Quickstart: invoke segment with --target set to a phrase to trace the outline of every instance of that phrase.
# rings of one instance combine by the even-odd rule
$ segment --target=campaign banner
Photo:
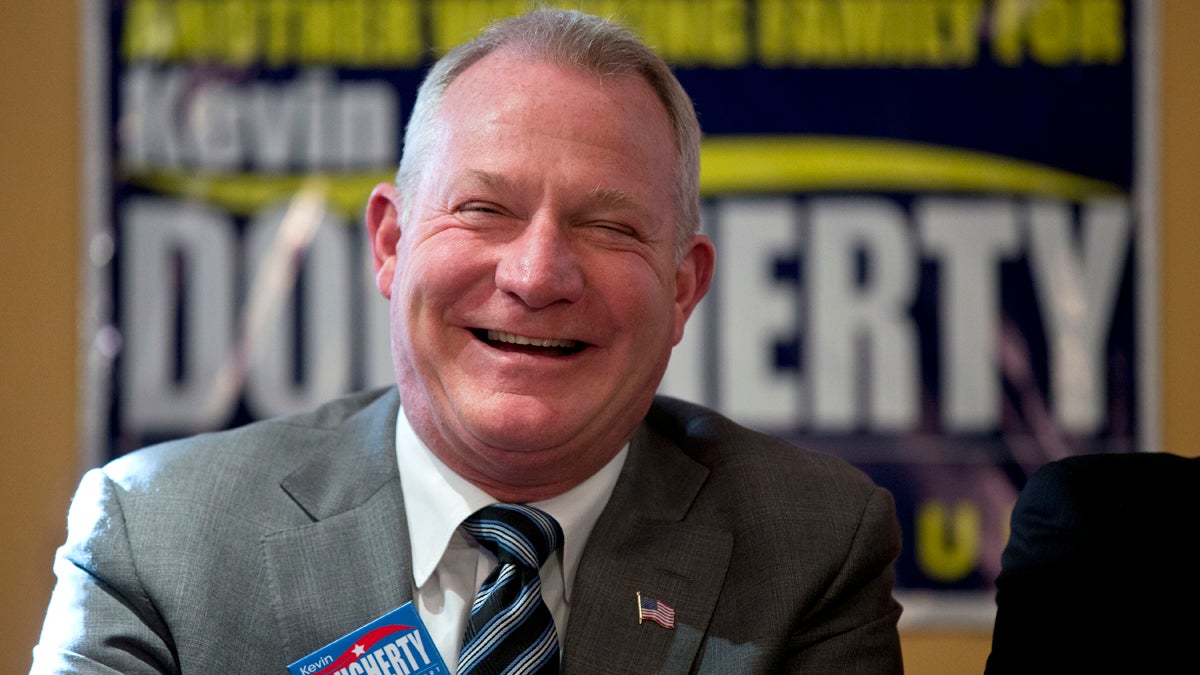
[[[702,147],[703,228],[719,251],[714,283],[673,355],[662,391],[714,407],[743,423],[852,461],[895,495],[906,540],[896,571],[909,625],[990,625],[993,587],[1012,503],[1029,473],[1047,461],[1076,453],[1156,451],[1154,188],[1148,169],[1153,3],[1130,0],[584,0],[557,4],[621,19],[671,63],[696,105],[705,136]],[[387,304],[375,291],[361,222],[371,186],[393,178],[416,88],[432,60],[495,18],[520,13],[531,3],[495,0],[114,0],[89,4],[88,186],[85,329],[87,462],[98,463],[153,442],[304,410],[348,391],[392,383]]]

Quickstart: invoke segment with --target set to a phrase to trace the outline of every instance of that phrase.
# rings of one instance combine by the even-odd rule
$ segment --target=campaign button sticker
[[[445,675],[448,671],[430,636],[410,602],[288,665],[289,675],[366,675],[370,674],[407,675]]]

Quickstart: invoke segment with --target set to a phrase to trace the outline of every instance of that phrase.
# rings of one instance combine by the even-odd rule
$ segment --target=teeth
[[[527,337],[499,331],[491,330],[487,330],[487,338],[490,340],[513,344],[540,347],[565,348],[571,348],[575,347],[577,343],[572,340],[567,340],[548,338],[544,339]]]

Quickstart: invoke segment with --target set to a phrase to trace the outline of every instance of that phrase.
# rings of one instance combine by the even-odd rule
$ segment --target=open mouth
[[[492,347],[504,351],[523,353],[544,356],[567,356],[578,353],[589,345],[581,341],[553,338],[535,338],[508,333],[500,331],[483,329],[472,329],[474,335]]]

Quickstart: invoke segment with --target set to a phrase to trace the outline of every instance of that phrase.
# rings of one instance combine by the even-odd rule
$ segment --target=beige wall
[[[4,22],[0,51],[0,214],[0,288],[5,299],[0,307],[0,439],[0,580],[0,673],[25,673],[53,580],[50,567],[53,551],[63,537],[65,508],[78,475],[78,430],[77,331],[81,218],[79,54],[81,49],[79,11],[72,0],[0,0]],[[1165,0],[1160,8],[1163,62],[1161,247],[1163,448],[1182,454],[1200,456],[1200,418],[1190,395],[1200,379],[1200,232],[1192,218],[1200,207],[1200,79],[1200,4],[1191,0]],[[905,660],[911,675],[952,675],[982,672],[990,637],[980,633],[904,634]]]
[[[76,359],[78,351],[76,328],[81,223],[78,58],[80,48],[78,12],[73,0],[0,0],[0,184],[0,371],[0,673],[28,672],[31,646],[35,641],[53,579],[48,562],[64,534],[64,507],[77,479],[78,447]]]

